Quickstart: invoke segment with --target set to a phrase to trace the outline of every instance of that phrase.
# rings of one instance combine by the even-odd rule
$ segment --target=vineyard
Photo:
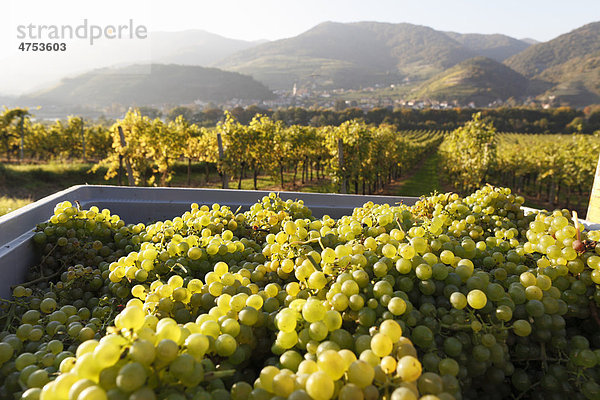
[[[369,125],[360,120],[346,121],[337,126],[321,126],[288,125],[257,113],[247,124],[240,123],[229,113],[214,127],[203,127],[190,123],[181,116],[166,122],[158,118],[152,119],[132,109],[121,121],[86,123],[80,118],[73,117],[52,124],[32,121],[26,109],[5,110],[0,119],[0,137],[7,161],[21,158],[36,162],[55,160],[90,160],[96,163],[93,170],[107,169],[106,178],[119,177],[119,182],[146,186],[170,184],[177,164],[187,163],[187,186],[191,185],[191,172],[194,166],[202,165],[205,171],[204,183],[208,182],[211,171],[218,171],[223,187],[242,187],[243,180],[251,180],[253,189],[258,189],[259,176],[268,176],[282,188],[300,189],[308,181],[319,183],[339,192],[365,194],[380,192],[389,184],[401,178],[435,151],[440,155],[438,167],[443,184],[440,188],[465,193],[485,183],[507,186],[523,194],[533,204],[549,207],[561,206],[585,211],[600,149],[599,135],[498,133],[490,122],[478,114],[462,127],[451,132],[422,130],[412,131],[398,131],[391,125]]]
[[[338,126],[315,127],[294,125],[286,126],[267,117],[256,115],[248,125],[241,124],[229,115],[214,128],[205,128],[189,123],[181,116],[168,123],[143,116],[136,111],[131,111],[123,119],[110,126],[96,125],[82,125],[81,118],[71,117],[65,122],[58,121],[51,125],[32,123],[28,118],[12,123],[7,117],[4,130],[6,158],[16,157],[20,148],[27,159],[42,161],[55,159],[98,160],[98,166],[108,167],[107,178],[116,176],[120,169],[130,168],[132,184],[141,185],[168,184],[172,177],[175,161],[185,160],[189,163],[204,163],[208,176],[210,164],[216,166],[220,174],[227,176],[241,188],[241,180],[249,176],[253,179],[255,190],[258,174],[270,174],[284,187],[284,171],[293,171],[292,188],[298,179],[302,182],[328,176],[340,185],[345,182],[349,190],[358,193],[373,193],[401,175],[426,153],[436,148],[443,136],[442,131],[410,131],[398,132],[389,125],[371,126],[359,121],[347,121]],[[219,135],[222,143],[220,152],[218,144]]]
[[[30,121],[25,112],[6,112],[3,126],[8,158],[90,160],[110,178],[125,178],[130,185],[166,185],[187,166],[200,165],[219,172],[224,187],[251,179],[256,189],[258,175],[267,173],[283,187],[313,179],[332,182],[340,192],[371,193],[386,187],[423,160],[439,160],[435,172],[455,193],[425,195],[413,206],[366,203],[338,219],[317,216],[301,201],[283,200],[273,193],[259,199],[244,213],[219,204],[193,204],[180,217],[146,224],[124,220],[107,209],[83,209],[75,202],[58,203],[48,221],[36,226],[32,239],[39,262],[28,270],[25,282],[13,288],[13,299],[0,301],[0,398],[30,400],[111,400],[115,399],[216,400],[359,400],[600,399],[600,245],[600,231],[587,231],[568,210],[527,214],[522,207],[526,198],[489,183],[510,185],[528,197],[553,205],[585,206],[600,148],[598,135],[533,135],[499,132],[480,114],[453,132],[397,131],[392,125],[370,125],[358,120],[322,127],[287,125],[260,114],[244,125],[228,114],[215,128],[200,127],[180,117],[167,122],[132,111],[113,124],[86,124],[79,117],[48,124]]]
[[[560,206],[585,211],[593,182],[600,151],[600,137],[597,133],[593,135],[574,134],[570,135],[534,135],[510,133],[497,134],[492,124],[484,122],[478,113],[469,123],[447,135],[439,150],[448,182],[454,187],[463,191],[471,190],[486,182],[510,187],[518,192],[545,203],[552,207]]]

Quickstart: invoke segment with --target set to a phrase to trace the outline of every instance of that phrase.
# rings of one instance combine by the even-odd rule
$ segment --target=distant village
[[[387,96],[380,93],[381,89],[386,88],[382,85],[377,85],[373,87],[366,87],[359,90],[353,89],[333,89],[329,90],[316,88],[308,89],[297,89],[295,84],[292,90],[274,90],[277,99],[263,101],[251,100],[232,99],[222,104],[223,108],[245,107],[251,105],[257,105],[264,108],[274,109],[292,107],[334,109],[357,108],[367,111],[376,108],[384,108],[393,109],[397,108],[428,109],[478,108],[482,107],[493,108],[509,105],[535,106],[547,109],[553,106],[551,97],[548,102],[541,102],[533,97],[529,97],[518,104],[509,104],[500,98],[486,104],[476,104],[475,102],[461,103],[457,101],[441,101],[433,99],[403,99],[399,95]],[[208,104],[197,100],[196,105],[201,106]],[[394,89],[395,85],[391,84],[389,88]],[[347,101],[346,98],[353,98]]]
[[[230,109],[238,107],[243,108],[254,105],[264,109],[279,109],[293,107],[299,107],[309,109],[332,109],[338,111],[348,108],[355,108],[367,111],[377,108],[396,109],[402,108],[415,109],[433,109],[438,110],[460,108],[496,108],[504,106],[529,106],[547,109],[553,107],[552,97],[546,102],[541,102],[537,99],[530,97],[517,103],[504,101],[501,98],[487,104],[478,104],[471,102],[463,104],[457,101],[440,101],[433,99],[403,99],[399,94],[389,95],[382,94],[382,89],[394,89],[394,85],[385,86],[379,85],[358,89],[324,89],[316,87],[298,89],[295,84],[291,90],[274,90],[275,98],[269,100],[233,98],[224,102],[218,103],[199,99],[190,104],[151,104],[145,105],[156,109],[165,114],[171,109],[177,106],[184,106],[199,109],[213,108]],[[76,114],[94,118],[102,116],[109,118],[121,118],[132,105],[114,104],[107,107],[95,107],[87,106],[73,107],[46,105],[36,112],[38,118],[45,119],[62,118],[71,114]]]

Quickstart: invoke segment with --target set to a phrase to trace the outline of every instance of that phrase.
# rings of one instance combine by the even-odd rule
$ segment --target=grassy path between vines
[[[386,187],[382,194],[400,196],[411,196],[418,197],[430,194],[435,190],[441,193],[457,191],[452,186],[441,180],[440,168],[439,164],[440,160],[437,152],[433,152],[423,160],[401,180],[394,182]],[[525,195],[525,206],[538,209],[547,209],[551,210],[555,208],[550,204],[537,199],[531,196]],[[584,216],[585,212],[581,210],[580,215]]]
[[[402,196],[409,196],[418,197],[432,193],[434,191],[442,192],[442,186],[440,181],[439,166],[438,168],[439,158],[437,152],[433,152],[418,163],[406,176],[395,182],[387,186],[383,193],[387,195]]]

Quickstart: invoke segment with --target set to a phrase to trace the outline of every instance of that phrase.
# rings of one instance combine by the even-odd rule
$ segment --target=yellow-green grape
[[[463,293],[457,292],[453,292],[450,297],[450,301],[453,307],[460,310],[466,307],[468,302],[466,297]]]
[[[215,347],[218,355],[225,357],[231,356],[237,348],[237,343],[234,337],[226,333],[224,333],[218,337],[215,341]]]
[[[380,365],[383,371],[387,374],[391,374],[395,372],[397,366],[397,362],[395,358],[391,356],[386,356],[382,358]]]
[[[323,263],[330,264],[334,262],[336,258],[336,251],[330,248],[325,248],[321,253],[321,260]]]
[[[320,271],[315,271],[309,276],[307,284],[310,289],[319,290],[323,288],[324,288],[327,283],[327,279],[324,273]]]
[[[308,378],[306,382],[306,392],[315,400],[327,400],[332,398],[334,393],[335,388],[334,381],[328,374],[322,371],[318,371],[311,374]]]
[[[354,352],[347,349],[343,349],[337,352],[343,359],[345,364],[345,368],[343,369],[347,370],[352,363],[357,360],[357,358]]]
[[[412,390],[407,387],[398,387],[392,392],[391,397],[392,399],[397,400],[417,400],[418,398],[416,393]]]
[[[302,309],[302,315],[306,321],[310,322],[314,322],[322,320],[325,316],[326,310],[321,301],[311,298],[304,305]]]
[[[487,302],[487,298],[484,292],[478,289],[475,289],[470,291],[467,296],[467,301],[469,305],[470,306],[475,309],[479,309],[484,308]]]
[[[186,348],[188,353],[194,357],[197,361],[201,361],[204,357],[209,348],[210,344],[208,337],[202,334],[198,333],[193,333],[186,338],[185,343]]]
[[[289,349],[296,345],[298,342],[298,336],[297,331],[293,330],[289,332],[280,331],[277,335],[277,342],[281,347],[285,349]]]
[[[396,371],[398,375],[403,381],[410,382],[416,381],[420,377],[422,370],[421,364],[418,359],[409,355],[407,355],[398,360]]]
[[[273,380],[277,374],[279,374],[280,370],[273,366],[267,366],[261,370],[259,379],[262,387],[269,392],[273,393]]]
[[[77,398],[77,400],[107,400],[108,398],[106,393],[104,389],[99,386],[94,385],[87,388],[82,391]]]
[[[69,400],[73,399],[77,399],[82,391],[89,387],[95,386],[95,382],[91,380],[87,379],[83,379],[78,381],[73,385],[72,385],[69,391]]]
[[[395,256],[396,256],[397,250],[395,246],[391,244],[387,243],[389,244],[385,244],[382,249],[382,254],[386,257],[391,258]]]
[[[325,372],[334,380],[338,380],[343,376],[345,372],[345,368],[346,364],[341,356],[334,350],[326,350],[319,355],[317,360],[317,364],[320,370]]]
[[[328,310],[325,315],[323,321],[328,330],[331,332],[341,328],[343,322],[341,314],[337,311],[333,310]]]
[[[388,306],[387,305],[389,311],[394,315],[398,316],[399,315],[403,315],[407,308],[407,304],[406,303],[403,299],[398,297],[394,297],[389,301]]]
[[[381,333],[389,337],[394,344],[402,337],[402,329],[400,325],[396,321],[392,320],[386,320],[381,323],[379,330]]]
[[[295,329],[297,321],[296,320],[296,313],[293,309],[286,308],[278,312],[276,318],[276,322],[277,328],[281,331],[286,332],[290,332]]]
[[[145,320],[145,315],[142,309],[135,306],[130,306],[132,307],[127,307],[119,314],[118,319],[118,323],[116,318],[115,322],[116,326],[121,329],[126,329],[136,331],[141,328],[144,324]]]
[[[374,335],[371,341],[371,349],[379,358],[389,355],[392,350],[393,346],[392,339],[388,336],[382,333],[378,333]]]
[[[290,375],[282,371],[273,377],[272,382],[272,387],[273,393],[284,398],[287,398],[294,391],[295,387],[295,382],[294,378]]]

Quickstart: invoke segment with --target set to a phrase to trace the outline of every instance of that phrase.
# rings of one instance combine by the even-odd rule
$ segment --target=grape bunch
[[[450,193],[426,196],[413,206],[366,203],[338,220],[327,216],[316,218],[301,201],[285,201],[271,193],[242,213],[221,205],[194,205],[180,217],[148,224],[127,225],[107,210],[81,210],[67,202],[58,204],[50,221],[38,227],[33,239],[40,252],[40,263],[31,268],[26,282],[14,288],[12,299],[1,302],[3,330],[0,334],[0,398],[45,400],[164,399],[265,400],[269,399],[414,400],[600,398],[600,289],[600,232],[587,231],[565,210],[526,214],[521,207],[524,199],[505,188],[486,186],[465,197]]]

